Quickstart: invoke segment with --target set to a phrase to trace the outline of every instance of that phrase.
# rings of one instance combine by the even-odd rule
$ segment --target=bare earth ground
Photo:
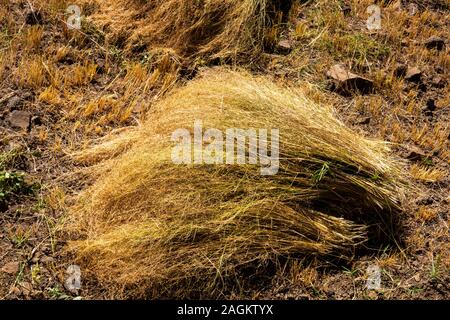
[[[447,1],[398,1],[382,5],[382,30],[369,32],[366,27],[368,1],[311,1],[295,6],[279,40],[285,40],[284,49],[265,53],[260,64],[249,66],[256,74],[264,74],[282,83],[308,86],[311,99],[334,105],[338,116],[351,127],[367,136],[392,141],[394,153],[405,161],[412,187],[405,201],[405,211],[401,218],[398,243],[364,250],[356,255],[352,263],[335,265],[317,260],[306,259],[284,273],[275,275],[272,284],[230,298],[309,299],[450,299],[449,214],[449,112],[450,108],[449,83],[449,6]],[[104,284],[96,282],[87,272],[83,273],[83,288],[77,295],[64,289],[65,270],[71,263],[71,258],[61,253],[66,238],[59,231],[72,197],[84,184],[70,177],[75,168],[67,155],[85,145],[90,139],[100,137],[114,129],[139,123],[157,98],[175,83],[168,77],[156,79],[154,85],[143,85],[159,66],[144,51],[130,58],[125,56],[120,47],[106,43],[104,34],[91,23],[84,21],[82,31],[66,30],[65,1],[40,1],[0,0],[0,183],[16,188],[8,194],[0,195],[0,299],[89,299],[126,298],[126,293],[108,294]],[[343,95],[335,91],[326,71],[338,62],[357,74],[373,81],[373,93]],[[382,268],[382,289],[368,291],[366,287],[367,269],[371,264]],[[401,67],[418,68],[416,76],[401,75]],[[443,39],[444,46],[427,44],[431,35]],[[83,7],[83,14],[88,15],[96,9],[95,5]],[[38,15],[30,13],[30,2],[39,11]]]

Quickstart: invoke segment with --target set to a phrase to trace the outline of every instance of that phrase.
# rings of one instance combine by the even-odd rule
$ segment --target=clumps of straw
[[[384,142],[367,139],[355,133],[334,117],[331,108],[310,102],[298,89],[281,87],[263,78],[255,78],[247,74],[219,69],[207,72],[184,87],[176,90],[152,109],[146,122],[139,128],[77,154],[77,160],[93,165],[90,172],[97,181],[80,195],[77,204],[71,211],[68,228],[78,234],[78,240],[70,242],[69,248],[75,253],[81,263],[103,281],[126,287],[134,297],[219,297],[224,291],[242,284],[248,276],[243,270],[261,273],[280,259],[312,255],[341,258],[351,256],[357,246],[366,240],[368,227],[364,222],[371,223],[381,213],[394,216],[402,195],[401,175]],[[214,128],[224,131],[229,128],[278,128],[280,133],[280,167],[277,175],[261,176],[259,164],[208,164],[178,165],[173,163],[171,134],[177,129],[186,128],[192,133],[194,120],[201,120],[204,128]]]
[[[131,0],[106,0],[98,2],[101,10],[93,16],[94,21],[107,28],[112,37],[112,41],[122,45],[130,52],[137,52],[143,49],[151,49],[160,47],[174,49],[179,54],[188,58],[200,58],[209,60],[235,58],[242,55],[250,56],[261,51],[266,30],[270,25],[275,12],[279,12],[279,1],[263,0],[202,0],[198,1],[180,0],[155,0],[151,1]]]

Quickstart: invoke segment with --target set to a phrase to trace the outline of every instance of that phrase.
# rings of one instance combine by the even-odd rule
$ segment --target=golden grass
[[[82,64],[78,64],[73,67],[70,73],[66,75],[65,80],[65,84],[67,85],[80,86],[84,86],[89,84],[94,78],[96,74],[98,66],[94,62],[86,61]]]
[[[421,221],[427,222],[437,217],[438,213],[436,209],[432,208],[428,208],[424,206],[420,206],[416,214],[416,217]]]
[[[275,1],[265,0],[214,0],[210,1],[160,0],[146,2],[135,0],[108,0],[100,2],[101,12],[93,16],[94,21],[110,28],[116,39],[110,43],[123,41],[124,34],[130,36],[125,40],[128,51],[132,52],[144,47],[156,47],[171,48],[185,57],[200,56],[207,56],[207,59],[224,58],[235,58],[240,55],[249,55],[262,49],[265,30],[269,23],[269,11],[273,11]]]
[[[101,280],[127,287],[132,296],[165,296],[190,297],[196,294],[213,297],[243,281],[240,271],[250,267],[263,270],[278,259],[308,254],[342,257],[350,255],[357,245],[367,238],[365,225],[351,220],[355,216],[371,222],[383,209],[391,214],[399,205],[402,192],[401,177],[395,161],[388,156],[388,146],[383,142],[365,139],[349,129],[334,117],[331,109],[311,102],[297,89],[280,87],[267,80],[232,71],[217,70],[208,72],[185,87],[177,90],[153,107],[145,125],[116,135],[89,149],[76,154],[76,160],[94,165],[87,171],[96,182],[81,194],[70,214],[67,230],[74,232],[80,240],[70,242],[69,247],[83,264]],[[191,130],[195,119],[202,119],[204,128],[263,128],[280,130],[280,170],[276,176],[260,176],[259,165],[175,165],[171,160],[171,133],[180,128]]]
[[[52,86],[50,86],[41,92],[38,98],[40,102],[41,101],[47,103],[51,105],[60,105],[61,103],[60,92]]]
[[[29,50],[33,50],[38,49],[40,45],[43,38],[44,34],[42,27],[38,25],[34,26],[32,26],[25,31],[24,36],[24,43],[28,51]]]
[[[37,56],[33,56],[30,58],[22,58],[18,67],[14,73],[19,85],[23,87],[27,87],[35,89],[39,89],[47,83],[46,71],[41,58]]]
[[[437,182],[441,181],[445,179],[447,175],[447,171],[442,169],[427,167],[423,165],[417,164],[413,164],[410,169],[410,172],[413,178],[421,181],[428,182]]]

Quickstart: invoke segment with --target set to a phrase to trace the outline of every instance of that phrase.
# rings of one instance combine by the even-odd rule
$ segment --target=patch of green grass
[[[13,41],[13,36],[6,26],[2,26],[4,27],[0,30],[0,51],[2,51],[8,49],[11,45],[12,39]]]
[[[380,178],[380,174],[377,172],[376,172],[372,174],[370,178],[374,181],[378,181]]]
[[[430,275],[433,280],[436,279],[438,279],[440,274],[440,270],[441,256],[439,255],[437,255],[435,259],[433,256],[432,262]]]
[[[68,296],[64,294],[58,286],[54,286],[56,287],[48,288],[47,289],[47,290],[51,298],[56,299],[64,299]]]
[[[421,162],[426,166],[433,166],[433,162],[432,158],[428,157],[422,157]]]
[[[413,296],[419,294],[424,291],[424,289],[416,287],[412,287],[408,289],[408,290],[410,294],[411,295]]]
[[[31,232],[29,231],[24,231],[20,229],[14,233],[9,236],[10,240],[17,248],[21,248],[25,246],[28,241],[30,237]]]
[[[378,61],[387,57],[391,51],[389,46],[381,41],[370,36],[362,33],[338,35],[334,34],[328,34],[326,33],[316,41],[315,46],[318,50],[329,52],[337,60],[350,59],[358,65],[362,66],[368,61]]]
[[[60,286],[56,286],[46,289],[48,292],[51,298],[61,300],[82,300],[82,297],[78,296],[76,297],[72,297],[64,293],[59,287]]]
[[[105,41],[105,33],[98,28],[93,22],[82,18],[81,23],[81,30],[84,34],[90,38],[90,40],[100,45],[103,45]]]
[[[20,173],[5,171],[0,171],[0,211],[6,210],[11,199],[20,195],[28,195],[34,192],[35,186],[31,186],[26,183],[24,178],[24,174]]]
[[[0,153],[0,211],[6,210],[10,201],[14,198],[21,195],[31,195],[41,187],[37,184],[28,184],[25,180],[25,174],[17,172],[13,169],[23,162],[26,157],[25,153],[19,150],[13,150],[15,151]],[[35,157],[35,154],[31,155]]]
[[[14,150],[15,151],[0,153],[0,171],[4,171],[8,167],[14,167],[18,161],[19,162],[22,157],[23,159],[24,153],[20,151]]]
[[[361,270],[358,268],[352,268],[350,269],[346,267],[343,267],[343,273],[347,274],[352,277],[354,277],[359,274]]]
[[[328,163],[324,163],[320,169],[314,172],[313,176],[312,177],[313,182],[317,185],[330,171],[330,167]]]
[[[18,274],[17,274],[14,282],[14,286],[15,286],[23,280],[25,267],[26,267],[26,263],[24,262],[20,262],[19,266],[19,270]]]

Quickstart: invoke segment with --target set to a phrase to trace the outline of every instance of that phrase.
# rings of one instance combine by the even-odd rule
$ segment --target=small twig
[[[319,35],[307,44],[307,47],[311,47],[323,34],[326,30],[327,32],[328,27],[325,27],[319,34]]]
[[[15,92],[12,92],[8,94],[4,96],[4,97],[0,99],[0,104],[1,104],[15,95]]]

